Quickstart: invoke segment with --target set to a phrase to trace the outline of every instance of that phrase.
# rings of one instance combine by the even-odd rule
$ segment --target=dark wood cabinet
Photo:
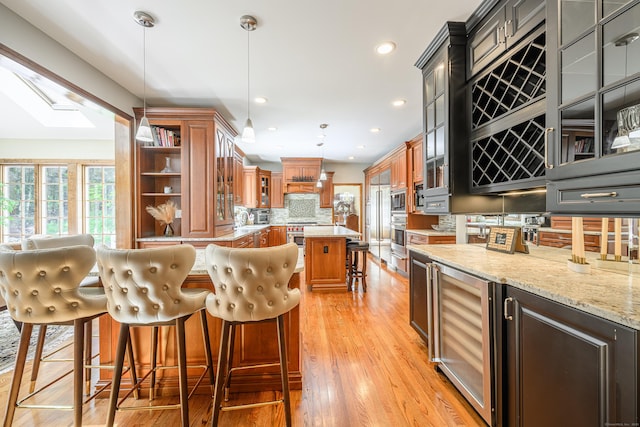
[[[640,44],[635,42],[640,18],[640,1],[578,3],[572,8],[564,7],[564,2],[554,0],[549,3],[547,25],[555,30],[547,32],[549,70],[555,70],[549,81],[546,117],[547,125],[547,210],[553,213],[604,215],[634,215],[640,208],[638,196],[640,189],[637,178],[640,161],[640,138],[636,137],[640,120],[640,64],[633,60],[640,52]]]
[[[511,0],[504,3],[496,1],[485,1],[482,7],[487,8],[499,4],[470,32],[468,44],[468,77],[471,78],[513,46],[524,36],[545,20],[545,1],[539,0]]]
[[[286,226],[270,226],[269,243],[270,246],[276,246],[281,245],[287,243],[286,238]]]
[[[409,251],[409,266],[410,288],[410,307],[409,320],[412,327],[427,344],[428,340],[430,321],[429,322],[430,315],[431,294],[427,264],[431,261],[425,256],[417,253],[413,251]]]
[[[502,401],[506,404],[502,425],[515,427],[546,426],[576,426],[633,425],[638,423],[638,396],[637,389],[639,381],[637,366],[638,349],[637,332],[628,328],[512,287],[504,286],[504,303],[505,361],[504,382],[506,386]]]

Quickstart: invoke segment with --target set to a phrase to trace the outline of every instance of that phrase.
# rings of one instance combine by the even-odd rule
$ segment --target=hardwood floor
[[[408,280],[369,260],[366,294],[359,288],[350,293],[329,293],[309,292],[304,285],[301,307],[303,390],[291,391],[294,426],[395,426],[485,426],[484,422],[448,381],[427,360],[427,347],[409,325],[409,303]],[[249,410],[222,412],[220,426],[284,426],[282,404]],[[166,427],[180,425],[178,410],[130,411],[116,413],[116,425],[129,427],[142,426]],[[18,409],[13,426],[43,426],[52,427],[72,425],[72,412]],[[209,424],[211,409],[210,395],[195,395],[190,402],[191,426],[205,426]],[[94,400],[85,406],[83,421],[85,426],[104,426],[108,398]],[[70,376],[42,394],[41,401],[55,399],[62,404],[70,401],[72,381]],[[231,394],[233,402],[252,402],[272,398],[278,392]],[[11,372],[0,376],[0,410],[4,412],[11,376]],[[45,381],[62,367],[47,367],[40,377]],[[28,387],[28,378],[23,383],[23,394]],[[158,398],[158,403],[176,399]]]

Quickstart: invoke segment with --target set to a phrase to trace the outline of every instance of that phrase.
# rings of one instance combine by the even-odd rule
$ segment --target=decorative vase
[[[169,157],[165,157],[165,165],[164,169],[161,170],[161,173],[172,173],[173,171],[171,168],[171,158]]]
[[[173,236],[174,234],[174,229],[173,229],[171,224],[166,224],[164,231],[164,236],[169,237]]]

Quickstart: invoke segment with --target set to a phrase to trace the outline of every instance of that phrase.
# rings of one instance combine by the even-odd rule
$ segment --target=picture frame
[[[528,247],[524,241],[521,227],[511,226],[496,226],[491,228],[487,240],[486,249],[501,252],[512,254],[515,252],[529,253]]]

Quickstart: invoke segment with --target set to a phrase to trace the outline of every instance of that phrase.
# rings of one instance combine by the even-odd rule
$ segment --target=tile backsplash
[[[271,224],[284,224],[290,222],[316,222],[319,224],[332,224],[332,210],[329,208],[320,208],[319,194],[286,194],[284,198],[284,209],[276,208],[271,208]]]

